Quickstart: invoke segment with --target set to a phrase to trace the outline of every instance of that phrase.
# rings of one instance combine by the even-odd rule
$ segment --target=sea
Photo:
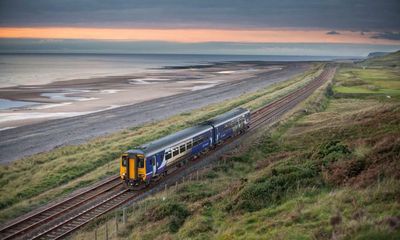
[[[97,77],[129,75],[141,72],[164,67],[184,66],[208,64],[216,62],[239,61],[316,61],[331,60],[335,57],[323,56],[289,56],[247,55],[211,55],[189,54],[0,54],[0,88],[22,85],[39,85],[59,81],[90,78]]]

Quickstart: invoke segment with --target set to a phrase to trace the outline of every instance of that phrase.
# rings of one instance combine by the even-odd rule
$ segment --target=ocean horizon
[[[0,88],[22,85],[38,85],[47,84],[52,82],[99,77],[130,75],[140,72],[150,71],[159,68],[179,66],[204,65],[219,62],[246,61],[272,61],[276,62],[283,61],[325,61],[338,59],[340,57],[328,56],[307,56],[273,55],[217,55],[195,54],[120,54],[76,53],[0,53]]]

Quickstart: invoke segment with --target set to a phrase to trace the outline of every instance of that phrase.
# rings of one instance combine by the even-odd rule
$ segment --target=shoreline
[[[288,63],[253,62],[243,62],[222,62],[209,64],[205,67],[198,65],[175,67],[167,67],[130,75],[98,77],[85,79],[74,79],[66,81],[58,81],[42,85],[28,85],[0,88],[0,105],[3,101],[3,106],[0,110],[0,131],[49,120],[88,114],[109,109],[138,103],[150,100],[174,95],[182,93],[202,90],[226,83],[232,83],[241,79],[254,77],[258,74],[279,71],[286,67]],[[17,102],[22,106],[7,108],[7,103],[11,105]]]
[[[241,95],[255,92],[276,83],[288,80],[305,72],[313,67],[313,63],[293,63],[284,66],[281,70],[258,73],[251,77],[244,77],[238,80],[225,82],[205,89],[194,91],[185,91],[181,93],[164,97],[159,97],[149,100],[97,112],[85,115],[80,115],[72,117],[47,120],[40,119],[36,123],[31,119],[26,122],[23,126],[0,131],[0,164],[6,164],[29,155],[51,150],[57,147],[62,146],[75,145],[83,143],[90,139],[117,132],[127,128],[135,127],[140,125],[157,121],[179,114],[197,109],[230,99],[236,98]],[[79,103],[86,103],[92,101],[87,101]]]

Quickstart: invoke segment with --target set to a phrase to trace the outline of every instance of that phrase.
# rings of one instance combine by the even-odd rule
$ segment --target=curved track
[[[113,176],[102,183],[95,186],[51,206],[19,220],[1,229],[0,234],[1,239],[60,239],[89,222],[95,218],[108,212],[137,198],[150,189],[154,187],[157,183],[152,184],[149,189],[145,189],[138,191],[129,191],[121,187],[121,183],[118,176]],[[320,75],[305,85],[287,95],[276,100],[263,107],[252,112],[249,132],[253,131],[259,127],[268,123],[272,123],[299,103],[308,97],[314,91],[329,79],[333,77],[335,70],[333,67],[327,67]],[[166,177],[167,178],[180,173],[176,171]],[[199,162],[203,158],[200,158],[193,162]]]

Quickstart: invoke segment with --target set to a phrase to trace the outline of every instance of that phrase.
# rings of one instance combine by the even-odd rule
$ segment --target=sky
[[[400,49],[400,0],[394,0],[259,0],[84,0],[65,0],[61,1],[47,0],[0,0],[0,52],[67,52],[156,53],[256,54],[364,56],[373,51],[394,51]]]

